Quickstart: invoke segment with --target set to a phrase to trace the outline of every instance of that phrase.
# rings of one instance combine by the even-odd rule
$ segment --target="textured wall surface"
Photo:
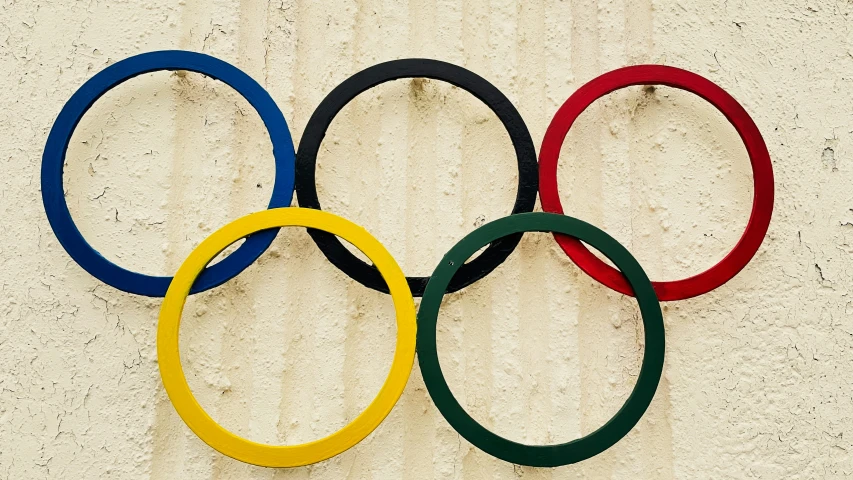
[[[5,0],[0,6],[0,204],[3,235],[0,241],[0,479],[487,479],[852,478],[853,406],[849,368],[853,360],[853,188],[853,1],[576,0],[554,1],[241,0],[117,1]],[[637,427],[611,450],[580,464],[553,469],[523,468],[494,459],[461,439],[432,405],[416,365],[404,395],[386,421],[358,447],[312,467],[275,470],[244,465],[207,448],[181,421],[163,391],[157,367],[155,335],[160,300],[125,294],[97,281],[70,259],[52,233],[41,204],[39,176],[42,149],[52,122],[73,91],[107,65],[133,54],[172,47],[204,52],[232,62],[265,86],[281,107],[297,142],[313,109],[336,84],[361,69],[387,59],[422,56],[455,62],[491,80],[517,105],[538,147],[553,112],[575,89],[600,73],[629,64],[658,63],[689,69],[718,83],[742,103],[765,135],[776,173],[776,206],[769,233],[757,256],[732,282],[702,297],[663,304],[667,333],[666,366],[655,400]],[[355,417],[377,393],[390,363],[396,333],[390,299],[349,280],[326,260],[303,230],[287,229],[260,260],[231,282],[189,301],[182,325],[182,359],[193,391],[212,416],[234,432],[262,442],[292,444],[325,437]],[[191,72],[163,72],[137,77],[100,99],[85,117],[71,141],[65,176],[68,204],[82,232],[106,257],[144,273],[170,275],[199,241],[230,220],[265,207],[272,187],[272,146],[255,111],[229,87]],[[644,347],[636,302],[603,288],[568,261],[548,234],[528,234],[507,262],[487,278],[446,298],[440,319],[439,352],[453,390],[474,417],[510,439],[539,444],[568,441],[598,428],[617,411],[634,385]],[[677,279],[700,272],[722,258],[736,242],[749,216],[752,197],[751,171],[744,147],[722,115],[693,95],[668,88],[631,88],[606,96],[585,113],[567,137],[558,174],[565,211],[600,226],[628,246],[653,279]],[[335,119],[319,155],[318,190],[324,208],[363,225],[385,244],[408,274],[427,275],[451,245],[476,226],[510,213],[517,173],[510,140],[493,114],[469,94],[440,82],[415,79],[390,82],[361,95]]]

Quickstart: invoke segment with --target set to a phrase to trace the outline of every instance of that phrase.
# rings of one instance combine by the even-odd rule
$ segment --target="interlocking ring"
[[[318,210],[299,208],[277,208],[247,215],[221,228],[206,239],[191,253],[178,270],[166,294],[160,312],[157,335],[157,354],[162,381],[172,403],[188,427],[210,446],[224,454],[247,463],[270,467],[294,467],[319,462],[347,450],[371,433],[390,412],[403,392],[413,365],[416,341],[416,324],[413,298],[400,268],[387,250],[364,229],[338,216]],[[397,317],[397,343],[390,372],[378,395],[356,419],[338,431],[320,440],[293,446],[274,446],[257,443],[235,435],[222,427],[207,414],[193,396],[181,367],[179,351],[179,334],[181,315],[188,294],[197,276],[213,258],[234,242],[256,232],[275,229],[287,226],[299,226],[323,230],[345,239],[364,253],[376,265],[389,287]]]
[[[489,454],[512,463],[541,467],[554,467],[579,462],[602,452],[620,440],[635,426],[651,402],[662,374],[665,346],[664,326],[659,303],[648,277],[634,257],[619,243],[603,231],[585,222],[568,216],[545,213],[525,213],[502,218],[482,226],[464,238],[447,253],[433,273],[418,311],[418,360],[426,386],[434,403],[451,426],[471,443]],[[452,394],[442,372],[437,353],[436,335],[438,314],[447,285],[464,262],[481,247],[504,236],[532,231],[559,233],[584,242],[597,249],[615,264],[624,275],[636,295],[643,321],[645,337],[644,357],[637,382],[629,398],[616,415],[603,426],[582,438],[558,445],[526,445],[503,438],[489,431],[470,416]]]
[[[575,119],[597,99],[618,89],[630,86],[659,84],[692,92],[715,106],[734,126],[746,147],[753,170],[754,186],[753,208],[745,231],[733,250],[718,263],[704,272],[682,280],[652,283],[659,299],[665,301],[686,299],[706,293],[726,283],[748,264],[757,251],[768,230],[774,202],[774,185],[772,165],[766,145],[757,127],[745,109],[730,95],[714,83],[696,74],[677,68],[659,65],[641,65],[622,68],[603,74],[578,89],[560,108],[547,129],[540,153],[540,199],[545,212],[564,213],[557,187],[557,164],[562,144]],[[619,272],[598,258],[576,239],[555,233],[555,238],[563,250],[582,270],[601,283],[623,294],[633,295],[630,286]]]
[[[42,171],[43,200],[49,221],[63,247],[82,267],[106,283],[129,292],[164,297],[157,332],[157,351],[162,381],[172,403],[189,428],[214,449],[241,461],[269,467],[292,467],[322,461],[340,453],[362,440],[383,421],[403,392],[418,348],[418,360],[428,392],[450,425],[475,446],[505,461],[532,466],[557,466],[578,462],[605,451],[632,430],[650,404],[662,374],[665,350],[665,334],[659,301],[692,297],[714,289],[735,276],[755,254],[767,230],[773,203],[772,165],[760,132],[742,107],[722,89],[698,75],[670,67],[644,65],[617,70],[601,76],[580,88],[560,109],[548,128],[543,143],[538,176],[533,144],[525,124],[508,99],[484,79],[463,68],[432,60],[411,59],[386,62],[357,73],[330,92],[310,118],[296,157],[296,188],[301,208],[275,208],[289,206],[294,186],[294,151],[287,124],[269,95],[254,81],[234,67],[206,55],[175,51],[142,54],[119,62],[96,75],[71,97],[53,126],[44,153]],[[330,261],[361,284],[391,294],[397,318],[397,341],[392,367],[377,397],[351,424],[320,440],[294,446],[271,446],[250,441],[225,430],[206,413],[192,395],[180,363],[178,330],[187,295],[214,287],[238,274],[267,248],[281,226],[304,226]],[[194,249],[173,278],[154,277],[127,271],[103,258],[85,241],[71,219],[62,191],[62,167],[70,136],[85,111],[108,89],[143,72],[172,69],[192,70],[223,80],[245,96],[260,114],[273,140],[277,179],[269,209],[242,217],[216,231]],[[526,231],[552,232],[564,251],[585,271],[609,287],[637,298],[644,324],[645,348],[638,381],[625,404],[611,420],[588,436],[559,445],[536,446],[517,443],[492,433],[469,416],[450,391],[440,367],[436,343],[437,319],[444,293],[459,290],[490,273],[509,256]],[[755,179],[755,197],[750,221],[742,239],[725,259],[704,273],[678,282],[652,282],[627,250],[602,230],[562,213],[556,182],[556,165],[562,143],[575,118],[596,99],[625,85],[662,84],[694,92],[718,107],[737,129],[749,152]],[[389,80],[421,76],[449,82],[474,94],[495,112],[510,133],[519,165],[518,193],[512,215],[490,222],[467,235],[448,252],[430,277],[406,277],[386,249],[363,228],[319,208],[314,175],[317,151],[334,116],[359,93]],[[209,262],[228,246],[242,238],[247,241],[226,259],[208,268]],[[363,252],[375,265],[364,264],[341,245],[338,235]],[[613,269],[591,254],[581,242],[594,246],[617,266]],[[540,179],[543,208],[553,213],[531,213]],[[413,296],[423,296],[416,325]],[[485,245],[486,250],[472,261],[466,261]]]
[[[525,123],[512,103],[491,83],[470,71],[450,63],[425,59],[403,59],[382,63],[368,68],[350,77],[330,92],[313,113],[300,140],[296,162],[296,187],[297,199],[301,207],[320,209],[315,180],[317,155],[322,141],[333,119],[342,108],[359,94],[377,85],[397,79],[419,77],[441,80],[466,90],[480,100],[496,114],[508,132],[516,154],[518,165],[518,190],[512,214],[533,211],[538,187],[538,171],[535,148]],[[387,293],[388,289],[378,271],[355,256],[334,236],[322,231],[308,230],[311,236],[330,262],[356,281],[370,288]],[[489,245],[479,256],[460,268],[459,275],[450,282],[449,291],[453,292],[473,283],[487,275],[504,261],[519,243],[522,235],[511,235]],[[414,296],[422,296],[430,277],[406,277]]]
[[[43,155],[41,175],[42,197],[48,220],[60,244],[79,265],[96,278],[120,290],[141,295],[156,297],[164,296],[172,279],[168,277],[145,275],[122,268],[104,257],[87,242],[74,223],[65,200],[62,177],[67,148],[74,130],[83,116],[98,98],[114,87],[141,74],[165,70],[187,70],[203,74],[226,83],[240,93],[258,113],[268,130],[272,143],[275,162],[275,177],[269,208],[289,206],[292,199],[294,179],[294,147],[287,124],[281,112],[266,90],[241,70],[223,61],[204,54],[184,51],[156,51],[127,58],[104,69],[89,80],[72,95],[59,114],[49,134]],[[254,262],[270,246],[278,231],[272,230],[251,236],[238,248],[224,259],[204,271],[191,291],[197,293],[217,286],[234,277]]]

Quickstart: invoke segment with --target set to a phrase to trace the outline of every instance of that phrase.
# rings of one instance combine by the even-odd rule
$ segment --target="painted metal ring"
[[[441,61],[425,59],[401,59],[378,64],[353,75],[329,93],[316,109],[309,120],[299,144],[296,159],[296,192],[300,207],[321,209],[317,193],[315,175],[317,156],[322,141],[333,119],[344,106],[359,94],[377,85],[396,79],[421,77],[444,81],[467,91],[487,105],[498,117],[506,129],[512,142],[518,162],[518,190],[512,214],[532,211],[538,190],[538,171],[535,148],[525,123],[513,104],[491,83],[467,69]],[[377,269],[356,257],[334,236],[318,230],[308,230],[314,241],[333,264],[356,281],[370,288],[387,293],[388,289]],[[479,256],[460,268],[459,275],[449,284],[449,292],[457,291],[487,275],[504,261],[517,245],[521,238],[520,234],[505,237],[492,243]],[[430,277],[406,277],[414,296],[422,296]]]
[[[484,225],[465,237],[448,252],[433,273],[418,311],[418,337],[417,342],[418,360],[426,387],[434,403],[451,426],[470,443],[493,456],[511,463],[540,467],[554,467],[580,462],[604,451],[619,441],[635,426],[651,403],[662,373],[665,350],[665,331],[659,303],[651,283],[636,259],[619,243],[603,231],[585,222],[568,216],[539,212],[508,216]],[[556,445],[526,445],[506,439],[491,432],[471,417],[454,397],[442,372],[438,356],[436,340],[437,320],[443,296],[454,275],[469,257],[481,247],[502,237],[531,231],[553,232],[579,239],[597,249],[617,266],[636,295],[643,321],[645,340],[644,354],[637,382],[627,401],[613,418],[597,430],[579,439]]]
[[[62,179],[67,148],[74,130],[88,109],[106,92],[125,81],[142,74],[162,70],[185,70],[200,73],[221,81],[232,87],[246,99],[258,113],[267,128],[272,142],[275,165],[275,178],[269,208],[289,206],[293,196],[295,152],[289,129],[282,113],[266,90],[241,70],[223,61],[204,54],[185,51],[156,51],[127,58],[104,69],[82,85],[71,97],[60,112],[49,134],[43,155],[41,174],[42,197],[48,220],[59,242],[72,258],[85,270],[103,282],[123,291],[153,297],[163,297],[173,277],[145,275],[122,268],[104,257],[87,242],[73,221],[65,199]],[[199,277],[191,293],[197,293],[217,286],[234,277],[255,261],[270,246],[278,230],[269,230],[251,236],[237,249],[221,261],[205,270]]]
[[[161,306],[157,332],[157,353],[160,372],[164,387],[173,405],[188,427],[206,443],[223,454],[244,462],[267,467],[293,467],[311,464],[333,457],[352,447],[372,432],[391,411],[404,390],[414,363],[417,329],[414,302],[401,269],[383,245],[360,226],[330,213],[312,209],[294,208],[279,208],[262,211],[245,216],[221,228],[206,239],[191,253],[178,270]],[[318,440],[298,445],[278,446],[257,443],[238,436],[225,429],[207,414],[192,394],[181,365],[179,347],[180,320],[187,296],[198,275],[212,259],[232,243],[255,232],[273,230],[287,226],[300,226],[323,230],[342,237],[363,252],[378,268],[389,286],[397,318],[397,340],[392,364],[388,375],[378,394],[362,413],[337,432]]]
[[[729,281],[747,265],[759,248],[768,230],[774,204],[774,183],[771,159],[760,131],[744,108],[730,95],[714,83],[694,73],[673,67],[658,65],[640,65],[622,68],[603,74],[583,86],[568,98],[553,118],[544,137],[539,157],[540,197],[544,211],[562,214],[563,210],[559,195],[557,181],[557,166],[561,148],[567,134],[577,117],[598,98],[621,88],[636,85],[663,85],[692,92],[715,106],[734,126],[746,147],[753,171],[754,189],[753,206],[746,229],[734,248],[718,263],[704,272],[682,280],[656,282],[652,283],[659,299],[663,301],[679,300],[693,297],[709,292]],[[598,258],[577,239],[555,233],[555,239],[563,250],[581,269],[599,282],[620,293],[634,295],[632,289],[621,273]]]

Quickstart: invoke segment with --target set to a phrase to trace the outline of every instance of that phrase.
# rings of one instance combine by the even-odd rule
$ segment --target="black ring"
[[[427,78],[444,81],[466,90],[488,106],[499,118],[510,136],[518,162],[518,191],[512,214],[532,212],[538,190],[538,166],[535,148],[525,122],[508,98],[487,80],[464,68],[445,62],[428,59],[401,59],[378,64],[355,74],[344,81],[327,95],[311,116],[300,141],[296,157],[296,189],[299,206],[308,208],[321,209],[317,193],[315,174],[317,155],[326,132],[332,121],[344,106],[359,94],[382,83],[403,78]],[[364,262],[351,253],[336,236],[323,231],[308,229],[309,234],[331,263],[359,283],[375,290],[388,293],[388,287],[375,267]],[[506,259],[523,237],[518,233],[494,241],[478,256],[461,267],[448,288],[447,292],[454,292],[486,276]],[[406,277],[413,296],[422,297],[430,277]]]

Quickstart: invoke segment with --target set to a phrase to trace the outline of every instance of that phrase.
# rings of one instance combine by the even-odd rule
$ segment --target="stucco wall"
[[[131,1],[6,0],[0,7],[0,172],[2,177],[0,335],[0,479],[221,479],[455,478],[486,479],[849,478],[853,473],[853,402],[848,371],[853,359],[851,136],[853,132],[853,1],[636,0],[510,1]],[[405,393],[387,420],[360,445],[331,460],[306,468],[273,470],[241,464],[208,448],[182,423],[163,391],[157,368],[155,335],[159,301],[126,294],[96,281],[69,258],[49,228],[40,199],[39,168],[46,135],[63,104],[83,82],[112,62],[145,51],[173,48],[201,51],[232,62],[265,86],[284,112],[296,140],[322,97],[350,74],[385,59],[420,56],[455,62],[491,80],[517,105],[538,147],[553,112],[574,90],[598,74],[628,64],[661,63],[691,70],[717,82],[744,105],[763,133],[774,163],[777,199],[771,228],[757,256],[735,279],[709,295],[663,305],[667,331],[666,367],[654,402],[634,431],[607,452],[581,464],[553,469],[522,468],[494,459],[459,438],[431,403],[416,365]],[[350,281],[325,259],[303,230],[288,229],[256,264],[228,284],[189,301],[182,328],[183,363],[194,391],[213,417],[235,432],[266,443],[297,443],[323,437],[355,417],[377,392],[391,361],[395,330],[390,299]],[[73,137],[65,174],[68,204],[82,232],[106,257],[148,274],[172,274],[197,242],[229,220],[266,207],[273,172],[270,142],[256,113],[229,88],[197,74],[147,74],[121,86],[94,105]],[[617,412],[634,383],[643,349],[636,303],[595,283],[568,261],[548,234],[528,234],[504,266],[470,288],[445,298],[438,347],[452,387],[474,417],[511,439],[540,444],[566,441],[593,430]],[[565,211],[605,229],[630,248],[653,279],[675,279],[700,272],[722,258],[736,242],[747,221],[752,197],[751,171],[744,147],[720,113],[686,92],[634,87],[609,96],[585,113],[566,140],[559,172]],[[360,96],[334,122],[319,159],[318,184],[323,207],[363,225],[383,242],[408,274],[428,275],[446,250],[477,225],[508,214],[515,194],[515,158],[498,119],[473,97],[439,82],[414,80],[388,83]]]

